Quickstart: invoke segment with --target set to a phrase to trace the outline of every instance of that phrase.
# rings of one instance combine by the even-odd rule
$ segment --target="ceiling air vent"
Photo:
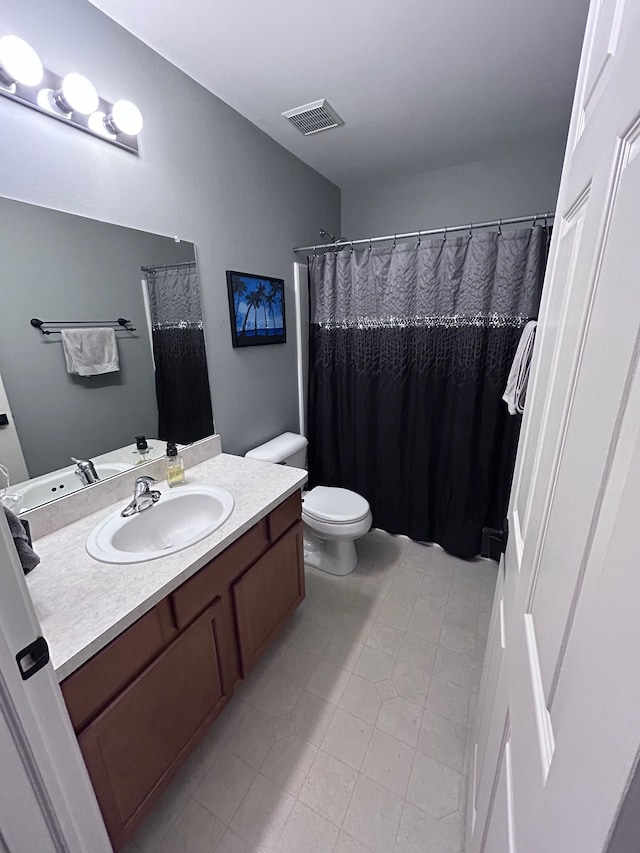
[[[310,135],[325,130],[337,127],[344,124],[344,122],[325,99],[322,99],[282,113],[289,121],[305,135]]]

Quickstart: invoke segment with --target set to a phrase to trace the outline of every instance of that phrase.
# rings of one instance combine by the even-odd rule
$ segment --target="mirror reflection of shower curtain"
[[[147,271],[146,276],[152,332],[153,357],[155,362],[156,392],[159,414],[158,439],[187,444],[214,433],[200,298],[199,276],[195,264]]]
[[[546,260],[546,233],[539,227],[426,240],[373,250],[332,252],[310,258],[311,302],[309,403],[309,482],[346,487],[362,494],[371,504],[374,525],[394,534],[405,534],[414,540],[436,542],[455,555],[469,559],[480,552],[482,527],[501,528],[507,507],[521,418],[509,416],[502,396],[523,325],[537,314]]]

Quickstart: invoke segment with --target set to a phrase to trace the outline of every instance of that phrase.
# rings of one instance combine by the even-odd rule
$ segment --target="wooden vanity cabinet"
[[[126,843],[188,755],[232,696],[235,683],[249,672],[304,598],[304,575],[300,492],[296,492],[60,684],[114,849],[118,850]]]
[[[91,723],[80,734],[78,739],[112,842],[117,849],[126,842],[147,804],[154,801],[156,791],[160,791],[221,710],[232,693],[233,686],[224,680],[222,665],[231,633],[225,624],[221,604],[218,600],[184,631]]]
[[[244,678],[304,598],[305,593],[303,560],[298,556],[302,554],[302,522],[299,522],[274,545],[235,582],[232,589],[242,673]]]

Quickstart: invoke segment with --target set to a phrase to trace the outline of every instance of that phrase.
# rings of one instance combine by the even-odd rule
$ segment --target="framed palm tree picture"
[[[228,270],[226,272],[230,312],[233,347],[242,347],[286,342],[285,306],[284,301],[284,280]]]

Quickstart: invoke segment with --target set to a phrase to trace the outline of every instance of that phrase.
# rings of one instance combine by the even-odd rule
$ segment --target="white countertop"
[[[187,483],[216,485],[227,489],[234,497],[235,505],[230,517],[220,528],[200,542],[174,554],[143,563],[120,565],[102,563],[90,557],[85,548],[87,537],[100,520],[127,505],[125,499],[34,541],[34,547],[42,562],[26,579],[57,677],[61,681],[218,554],[306,481],[307,473],[300,469],[267,463],[223,453],[188,469]],[[158,488],[163,492],[170,488],[165,483]]]

